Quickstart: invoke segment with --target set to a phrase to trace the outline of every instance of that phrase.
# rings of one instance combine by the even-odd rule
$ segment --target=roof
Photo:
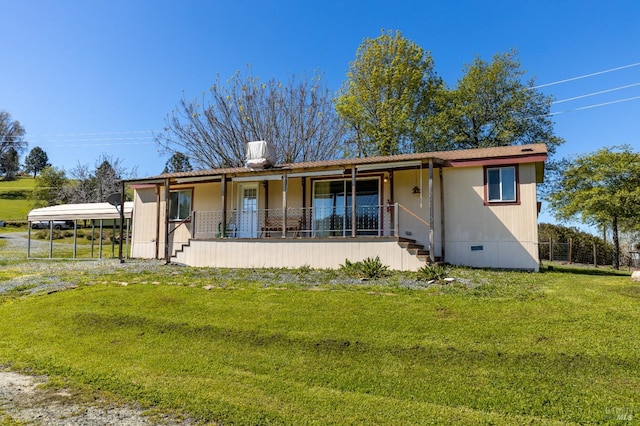
[[[120,219],[119,209],[108,203],[86,203],[84,204],[66,204],[34,209],[29,212],[27,220],[31,222],[36,221],[63,220],[115,219]],[[124,218],[132,218],[133,202],[124,202]]]
[[[431,160],[438,165],[449,166],[467,166],[487,160],[521,162],[535,162],[544,163],[547,157],[547,148],[545,144],[528,144],[523,145],[431,152],[403,154],[398,155],[352,158],[281,164],[268,169],[256,170],[244,167],[228,168],[221,168],[184,172],[162,174],[145,178],[127,180],[131,183],[161,183],[165,180],[186,179],[196,181],[200,178],[205,179],[214,177],[219,179],[223,174],[228,176],[269,174],[286,172],[334,169],[369,165],[368,170],[375,169],[377,164],[380,170],[385,170],[392,162],[396,166],[406,162],[408,167],[416,167],[416,163],[422,164]]]

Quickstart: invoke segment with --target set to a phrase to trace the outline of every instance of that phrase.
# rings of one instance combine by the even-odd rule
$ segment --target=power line
[[[31,137],[66,137],[89,136],[114,135],[139,134],[143,134],[148,133],[152,134],[159,131],[155,130],[143,130],[141,131],[130,131],[108,132],[102,132],[80,133],[52,134],[32,135],[28,135]]]
[[[118,143],[108,143],[88,144],[68,143],[60,144],[46,145],[52,147],[94,147],[107,146],[140,145],[148,145],[156,143],[154,142],[122,142]],[[40,144],[45,145],[45,142]],[[71,141],[74,142],[76,141]]]
[[[554,112],[547,115],[551,116],[569,112],[573,112],[576,111],[589,109],[603,106],[630,101],[640,99],[640,96],[636,96],[634,97],[602,103],[586,106],[562,111]]]
[[[590,77],[607,73],[620,70],[637,66],[640,66],[640,62],[636,63],[610,69],[589,74],[581,76],[570,78],[549,83],[547,83],[532,87],[532,89],[537,89],[541,88],[573,81]]]
[[[628,88],[638,86],[640,85],[640,83],[634,83],[632,84],[618,87],[610,89],[600,91],[587,94],[574,97],[561,100],[552,102],[552,104],[556,104],[580,99],[588,97],[602,94],[611,92]]]

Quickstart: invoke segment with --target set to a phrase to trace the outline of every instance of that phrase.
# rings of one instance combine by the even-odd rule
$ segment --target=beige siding
[[[355,241],[341,240],[333,242],[325,240],[313,241],[303,239],[282,241],[280,240],[226,240],[210,241],[194,240],[177,255],[174,261],[192,266],[210,266],[236,268],[285,267],[294,268],[307,265],[313,268],[337,268],[347,260],[359,261],[368,257],[373,258],[379,256],[383,264],[395,270],[417,270],[426,263],[399,246],[395,240],[383,239],[359,239]]]
[[[445,169],[444,178],[445,206],[445,260],[450,263],[477,267],[511,268],[518,269],[537,270],[539,265],[537,248],[537,214],[535,174],[535,167],[531,164],[519,165],[520,195],[520,205],[485,206],[484,201],[484,171],[483,167],[451,168]],[[483,248],[480,250],[472,250],[472,247]]]
[[[157,215],[157,199],[156,188],[151,187],[147,188],[140,188],[135,191],[133,212],[132,229],[131,256],[138,258],[155,258],[156,252],[156,239],[158,226]]]
[[[421,172],[419,168],[414,170],[396,171],[393,176],[394,192],[394,200],[417,216],[422,220],[416,218],[400,209],[399,222],[400,237],[413,239],[428,248],[430,227],[425,224],[430,222],[429,171],[425,166]],[[441,219],[440,198],[440,184],[439,169],[434,167],[434,180],[433,184],[434,192],[434,223],[429,225],[434,227],[435,256],[441,256],[441,242],[440,223]],[[413,193],[413,188],[417,186],[420,190],[419,194]]]

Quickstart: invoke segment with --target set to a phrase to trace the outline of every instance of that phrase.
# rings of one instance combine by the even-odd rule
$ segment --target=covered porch
[[[336,170],[311,170],[304,172],[272,169],[248,176],[238,174],[210,176],[198,186],[196,177],[165,179],[162,183],[165,198],[171,201],[165,204],[165,230],[166,234],[165,259],[170,263],[180,251],[191,251],[195,241],[229,242],[242,240],[254,243],[267,240],[300,240],[315,244],[344,243],[356,238],[361,243],[372,242],[376,239],[398,243],[407,241],[420,248],[420,253],[428,255],[427,261],[436,261],[434,226],[436,205],[443,206],[434,197],[434,180],[441,187],[442,173],[434,179],[435,163],[428,158],[424,168],[421,160],[342,167]],[[206,204],[201,199],[206,184],[210,198]],[[202,209],[203,204],[224,207],[217,209]]]
[[[162,258],[168,263],[174,262],[197,266],[242,267],[297,267],[307,265],[313,267],[336,267],[347,259],[354,261],[380,256],[383,263],[397,269],[416,269],[443,256],[442,170],[446,161],[422,154],[374,162],[370,159],[351,159],[277,166],[259,170],[242,168],[176,173],[128,182],[135,191],[132,248],[132,257]]]

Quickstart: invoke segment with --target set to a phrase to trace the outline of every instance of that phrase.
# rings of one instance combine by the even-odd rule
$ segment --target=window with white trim
[[[178,190],[170,192],[169,207],[169,220],[174,221],[180,221],[188,218],[191,211],[192,189],[187,190]]]
[[[516,170],[515,166],[509,166],[507,167],[494,167],[486,169],[486,186],[487,202],[517,202],[517,186]]]

